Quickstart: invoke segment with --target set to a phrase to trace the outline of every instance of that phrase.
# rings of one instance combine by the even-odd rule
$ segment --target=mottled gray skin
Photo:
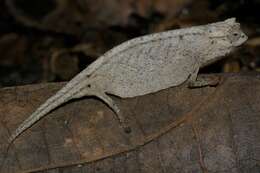
[[[120,110],[113,101],[107,94],[115,95],[124,98],[134,97],[156,92],[167,88],[177,86],[187,81],[190,83],[196,82],[197,74],[200,68],[218,60],[230,52],[236,47],[240,45],[247,40],[247,36],[241,31],[239,23],[236,23],[234,18],[211,24],[153,34],[139,37],[123,43],[104,54],[75,77],[65,86],[53,96],[44,103],[27,119],[19,126],[9,139],[10,143],[18,136],[32,125],[51,111],[69,100],[86,96],[96,96],[102,100],[114,111],[116,116],[125,128],[124,119],[120,112]]]

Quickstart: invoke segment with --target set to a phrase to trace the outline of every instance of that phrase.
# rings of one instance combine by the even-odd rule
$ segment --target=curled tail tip
[[[13,140],[14,140],[13,137],[9,137],[7,141],[9,145],[12,144]]]
[[[8,139],[8,144],[11,145],[14,141],[16,139],[17,135],[11,135]]]

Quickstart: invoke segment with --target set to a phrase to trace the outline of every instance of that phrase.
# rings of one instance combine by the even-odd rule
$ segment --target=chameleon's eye
[[[241,44],[247,40],[247,36],[242,32],[238,31],[235,31],[231,33],[227,36],[228,41],[233,45],[236,46],[242,45]]]
[[[241,34],[237,32],[235,32],[229,35],[228,36],[229,41],[232,43],[233,43],[237,41],[241,38]]]

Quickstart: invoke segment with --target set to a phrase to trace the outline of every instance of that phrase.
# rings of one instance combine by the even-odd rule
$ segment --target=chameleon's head
[[[213,24],[209,24],[205,32],[209,39],[208,38],[209,42],[208,44],[209,48],[208,56],[205,60],[204,65],[210,64],[211,62],[216,61],[217,57],[219,59],[232,51],[235,47],[239,46],[247,40],[247,37],[243,32],[240,27],[240,24],[235,21],[235,18],[231,18],[222,22],[218,22]]]
[[[237,19],[233,18],[231,18],[221,22],[220,22],[208,25],[207,33],[209,37],[215,40],[220,44],[224,45],[226,47],[234,47],[239,46],[247,40],[247,37],[243,32],[240,27],[240,24],[235,21]]]

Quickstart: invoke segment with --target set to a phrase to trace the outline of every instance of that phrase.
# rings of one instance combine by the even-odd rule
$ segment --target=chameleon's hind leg
[[[105,94],[97,94],[96,96],[102,100],[113,110],[116,115],[117,119],[119,120],[120,124],[123,128],[126,133],[130,133],[131,132],[131,128],[128,126],[124,116],[122,116],[122,114],[120,110],[116,104],[108,95],[104,93]]]

